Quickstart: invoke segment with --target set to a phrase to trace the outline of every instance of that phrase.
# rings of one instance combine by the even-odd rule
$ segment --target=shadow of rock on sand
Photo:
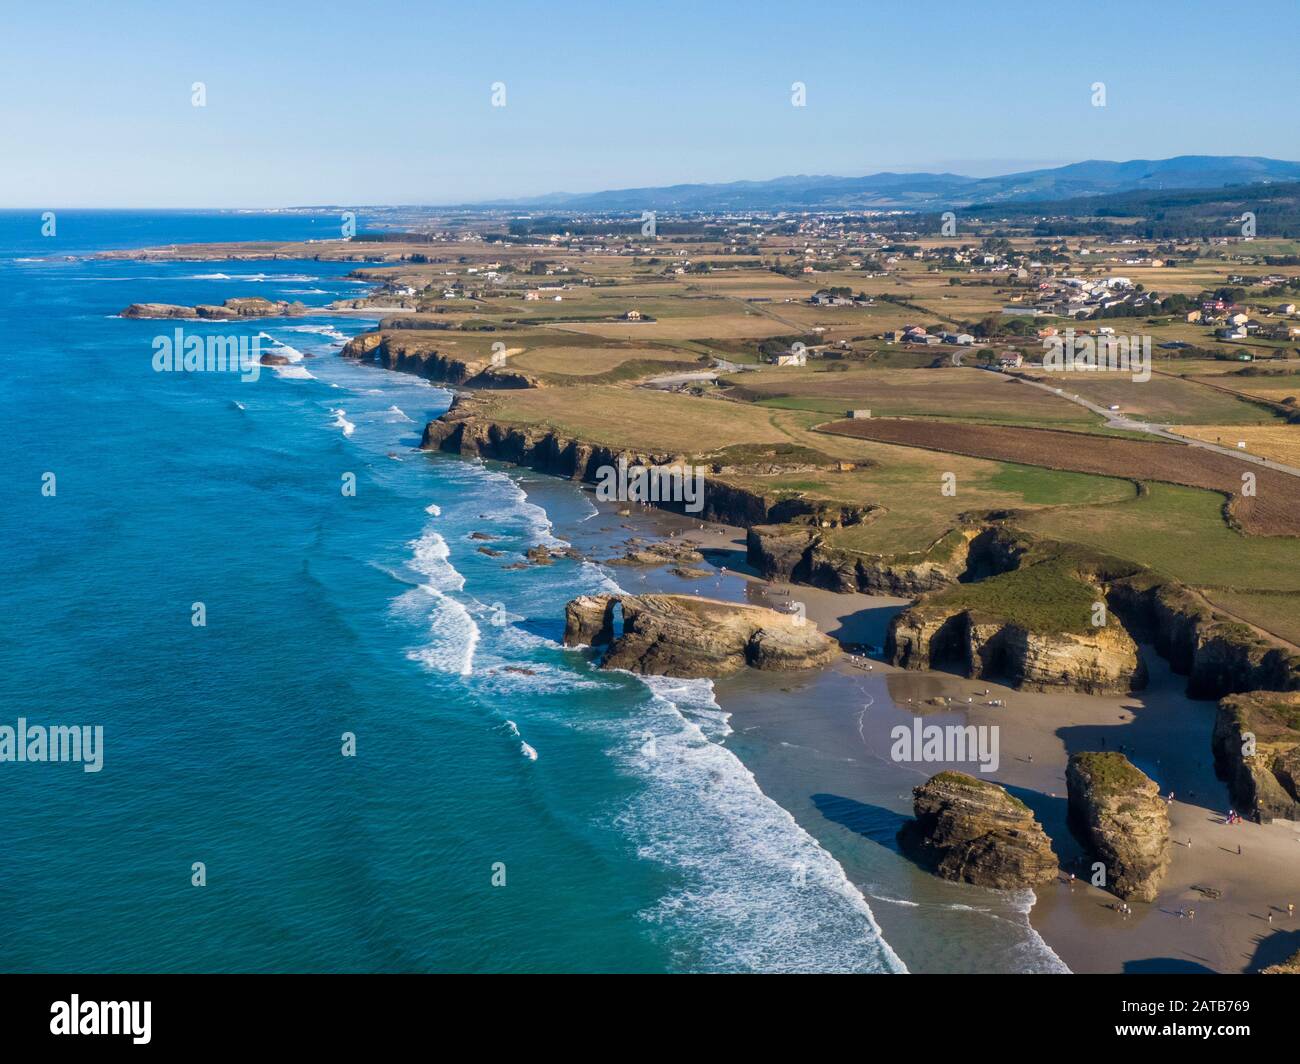
[[[761,574],[748,563],[746,551],[742,549],[736,549],[713,547],[701,547],[700,552],[706,561],[718,568],[725,568],[730,571],[757,577]]]
[[[1185,959],[1166,957],[1154,957],[1128,961],[1123,964],[1123,974],[1217,974],[1215,970],[1203,964]]]
[[[811,796],[812,803],[824,817],[896,853],[901,852],[897,840],[897,832],[910,819],[891,810],[833,794],[819,793]]]
[[[1029,807],[1047,835],[1062,870],[1080,872],[1085,862],[1085,851],[1068,827],[1068,803],[1064,793],[1054,796],[1036,790],[1008,785],[1003,785],[1006,791]]]
[[[1300,930],[1276,931],[1261,937],[1254,953],[1246,968],[1250,972],[1257,972],[1263,968],[1286,961],[1300,951]]]
[[[862,609],[842,617],[837,627],[825,633],[843,643],[858,644],[868,644],[877,648],[884,648],[891,620],[905,607],[893,605],[887,605]],[[883,660],[883,656],[877,655],[878,660]]]

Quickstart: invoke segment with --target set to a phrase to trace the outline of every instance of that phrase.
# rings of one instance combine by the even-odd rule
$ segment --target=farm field
[[[696,462],[735,465],[777,447],[797,449],[805,468],[772,474],[730,472],[723,477],[728,483],[774,496],[797,495],[841,505],[879,504],[888,512],[870,523],[828,531],[828,539],[849,549],[873,553],[892,553],[923,550],[958,523],[960,514],[973,510],[1097,504],[1131,498],[1135,488],[1128,481],[884,445],[815,431],[818,415],[618,386],[576,385],[564,388],[479,394],[475,402],[482,416],[523,426],[543,427],[591,442],[670,455],[681,454]],[[944,473],[954,472],[963,488],[956,498],[942,494]],[[836,463],[851,463],[853,468],[839,469]]]
[[[1144,381],[1134,381],[1129,373],[1108,371],[1084,372],[1047,372],[1034,368],[1032,376],[1068,394],[1076,394],[1089,401],[1107,407],[1115,405],[1127,416],[1162,424],[1263,424],[1276,422],[1277,418],[1265,408],[1197,383],[1157,373]]]
[[[510,366],[536,375],[549,383],[600,376],[633,376],[657,372],[670,372],[676,369],[698,369],[702,367],[690,354],[667,347],[586,345],[582,346],[561,343],[536,347],[524,345],[522,353],[509,358]]]
[[[1254,472],[1258,486],[1257,496],[1233,498],[1232,515],[1249,532],[1256,535],[1300,535],[1300,478],[1249,465],[1213,452],[1168,444],[1042,430],[930,421],[873,419],[868,421],[843,421],[822,427],[824,432],[983,457],[1137,480],[1152,480],[1214,490],[1230,496],[1241,490],[1243,472]]]
[[[1227,425],[1175,425],[1172,431],[1201,440],[1235,448],[1240,441],[1245,443],[1247,452],[1300,468],[1300,424],[1285,424],[1275,420],[1272,424],[1255,426]]]
[[[1200,588],[1242,591],[1273,590],[1300,593],[1300,538],[1277,536],[1246,536],[1232,529],[1223,520],[1223,498],[1218,493],[1162,483],[1151,483],[1144,494],[1120,503],[1090,507],[1064,508],[1017,516],[1016,523],[1030,532],[1077,543],[1139,562],[1165,575]]]
[[[1295,645],[1300,646],[1300,593],[1278,593],[1211,590],[1205,592],[1205,597],[1211,604],[1231,613],[1245,618],[1261,628]]]
[[[1083,427],[1100,424],[1100,418],[1082,407],[1020,383],[1014,377],[973,368],[951,366],[932,369],[867,369],[851,363],[831,363],[815,369],[776,369],[736,375],[726,379],[736,397],[766,405],[840,415],[848,408],[865,408],[880,416],[922,416],[1002,423],[1054,425],[1060,427]]]

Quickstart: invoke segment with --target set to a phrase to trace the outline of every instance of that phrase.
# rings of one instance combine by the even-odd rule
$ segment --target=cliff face
[[[542,387],[541,382],[533,376],[506,366],[494,366],[490,360],[460,357],[439,349],[438,344],[447,349],[446,342],[420,335],[415,331],[408,331],[403,335],[382,331],[360,334],[349,341],[341,351],[344,357],[373,362],[387,369],[416,375],[435,382],[466,387],[508,389]]]
[[[570,602],[566,608],[565,645],[608,645],[601,667],[685,678],[718,677],[749,667],[765,670],[795,670],[827,664],[839,654],[837,643],[817,631],[815,624],[771,609],[678,595],[583,596]],[[619,611],[622,616],[622,633],[616,632]]]
[[[1300,657],[1270,644],[1242,625],[1214,617],[1214,612],[1181,586],[1144,573],[1114,582],[1108,589],[1108,600],[1137,638],[1151,641],[1177,673],[1189,676],[1188,695],[1194,698],[1216,698],[1229,694],[1260,690],[1286,691],[1300,689]]]
[[[1300,692],[1259,692],[1228,696],[1219,702],[1212,742],[1216,773],[1228,783],[1236,810],[1260,820],[1279,819],[1300,820]]]
[[[1107,885],[1119,898],[1155,901],[1159,885],[1170,863],[1169,812],[1156,784],[1117,752],[1085,752],[1072,755],[1066,770],[1070,823],[1090,851],[1106,866]]]
[[[907,596],[942,587],[954,582],[965,568],[970,540],[977,534],[973,531],[956,533],[944,551],[904,556],[876,556],[837,549],[826,542],[824,537],[817,529],[788,524],[751,527],[747,534],[747,561],[767,578],[807,584],[839,592],[861,592]]]
[[[612,448],[588,443],[547,429],[502,425],[477,415],[471,406],[457,401],[446,414],[425,426],[421,448],[502,461],[556,475],[595,484],[601,467],[616,467],[621,459],[629,468],[640,466],[673,466],[685,462],[685,455]],[[691,514],[705,520],[745,526],[796,511],[789,500],[777,500],[705,476],[701,511]],[[684,512],[682,504],[662,503],[662,508]]]
[[[747,537],[747,561],[767,578],[807,584],[836,591],[913,596],[946,587],[963,578],[981,578],[1013,569],[1026,548],[1025,541],[1002,526],[954,529],[925,551],[905,554],[877,555],[837,548],[816,528],[785,524],[750,527]]]
[[[1135,643],[1123,628],[1114,624],[1081,633],[1066,632],[1046,633],[1032,631],[1021,625],[970,610],[953,611],[947,606],[922,602],[894,618],[888,637],[885,654],[894,665],[910,669],[928,669],[944,663],[958,663],[970,678],[997,678],[1015,687],[1040,690],[1063,688],[1094,694],[1123,693],[1144,686],[1147,676]]]
[[[1029,808],[995,784],[956,772],[942,772],[914,790],[914,819],[899,832],[900,845],[915,859],[945,879],[1000,889],[1029,887],[1050,882],[1057,876],[1057,862],[1049,840]]]

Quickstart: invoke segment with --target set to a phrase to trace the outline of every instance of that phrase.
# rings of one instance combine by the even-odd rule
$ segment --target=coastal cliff
[[[482,415],[475,401],[459,396],[450,409],[438,419],[426,424],[421,445],[422,449],[501,461],[588,483],[597,483],[599,470],[618,466],[679,467],[687,462],[687,455],[616,448],[587,442],[546,427],[503,424]],[[746,527],[765,522],[819,517],[817,504],[756,492],[705,475],[701,510],[691,514],[701,519]],[[684,504],[668,502],[656,504],[663,508],[683,512]]]
[[[1219,702],[1212,741],[1216,773],[1228,783],[1235,809],[1260,821],[1277,818],[1300,821],[1300,692],[1259,692],[1227,696]]]
[[[915,819],[904,825],[897,838],[906,853],[944,879],[998,889],[1014,889],[1046,884],[1057,877],[1058,863],[1050,841],[1030,809],[1000,786],[955,771],[944,771],[913,790]]]
[[[957,663],[969,678],[997,678],[1014,687],[1035,690],[1061,688],[1093,694],[1124,693],[1145,686],[1146,672],[1133,639],[1117,624],[1082,632],[1042,632],[989,614],[968,610],[953,612],[942,604],[921,604],[899,614],[891,625],[886,652],[892,664],[909,669],[929,669],[937,665]]]
[[[412,374],[436,382],[459,387],[511,389],[542,387],[541,383],[536,377],[504,365],[494,365],[490,359],[465,357],[448,353],[449,345],[445,338],[422,335],[417,331],[409,330],[402,334],[383,331],[363,333],[349,340],[341,352],[344,357],[373,363],[394,371]]]
[[[1265,640],[1243,624],[1221,617],[1184,587],[1144,571],[1113,582],[1108,589],[1108,600],[1127,626],[1140,640],[1153,643],[1157,651],[1168,660],[1174,671],[1189,677],[1187,693],[1194,698],[1215,698],[1259,689],[1281,691],[1300,689],[1300,657]]]
[[[827,664],[839,654],[836,642],[819,632],[812,622],[767,608],[680,595],[604,595],[579,597],[566,605],[565,645],[606,645],[601,668],[624,669],[638,673],[686,678],[719,677],[750,667],[762,670],[796,670]],[[616,632],[621,611],[622,632]]]
[[[1121,753],[1111,752],[1079,752],[1070,757],[1066,774],[1070,823],[1090,852],[1105,865],[1107,887],[1120,898],[1150,902],[1156,899],[1160,883],[1170,863],[1169,811],[1156,783],[1130,763]]]

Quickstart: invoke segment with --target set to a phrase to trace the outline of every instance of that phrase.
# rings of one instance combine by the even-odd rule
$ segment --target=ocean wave
[[[637,842],[640,855],[677,869],[687,882],[641,915],[649,923],[664,930],[679,965],[690,970],[785,972],[904,972],[906,966],[885,941],[864,897],[850,882],[838,862],[796,823],[792,815],[762,792],[752,774],[732,752],[710,739],[692,717],[707,721],[719,712],[710,682],[643,677],[651,695],[648,711],[616,753],[620,762],[650,784],[618,820]]]
[[[305,356],[295,348],[280,341],[263,331],[257,334],[257,339],[269,341],[275,354],[284,356],[294,363],[302,361]]]
[[[291,326],[284,326],[285,331],[319,335],[340,343],[345,343],[348,337],[332,325],[295,325]]]
[[[335,419],[332,425],[342,430],[344,437],[350,437],[354,432],[356,427],[354,423],[348,420],[346,416],[346,410],[339,408],[329,410]]]
[[[271,367],[279,377],[289,379],[303,379],[307,380],[316,379],[306,368],[296,364],[290,364],[286,365],[276,365]]]
[[[397,610],[423,616],[428,623],[427,642],[408,651],[407,657],[433,671],[463,676],[473,675],[476,650],[481,637],[480,629],[466,606],[452,595],[464,588],[464,578],[449,561],[450,552],[445,540],[436,532],[430,530],[409,544],[414,554],[406,565],[424,578],[416,588],[398,597]]]
[[[521,755],[531,761],[536,761],[538,757],[537,752],[531,745],[522,739],[520,732],[514,721],[507,719],[504,724],[508,732],[512,737],[520,740],[519,745]]]

